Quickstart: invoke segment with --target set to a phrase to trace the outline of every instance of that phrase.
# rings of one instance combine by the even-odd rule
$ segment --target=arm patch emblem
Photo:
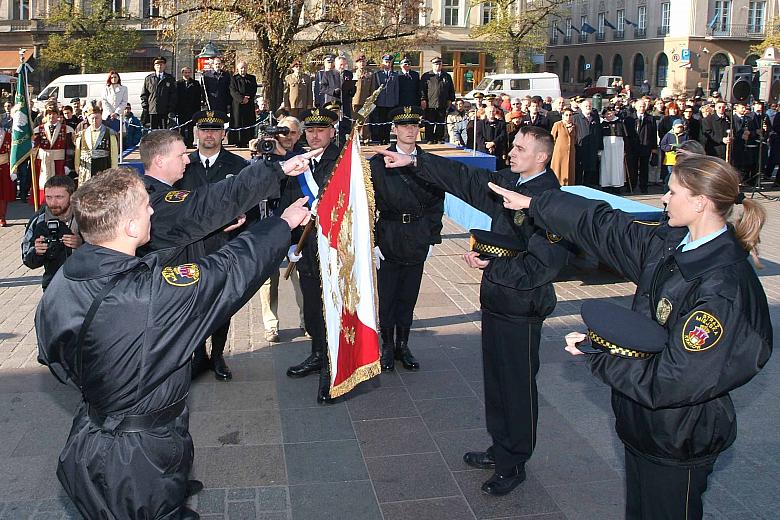
[[[718,343],[724,332],[723,328],[719,320],[711,314],[703,311],[697,311],[687,318],[682,331],[682,342],[685,350],[693,352],[698,352],[710,349]]]
[[[548,241],[552,244],[559,242],[562,240],[562,236],[557,234],[552,233],[548,231],[546,233],[546,237]]]
[[[165,267],[161,273],[165,281],[170,285],[181,287],[192,285],[198,282],[200,278],[200,269],[195,263],[189,263],[173,267]]]
[[[182,202],[187,198],[191,191],[181,190],[176,190],[174,191],[170,191],[165,194],[164,200],[169,203],[178,203]]]

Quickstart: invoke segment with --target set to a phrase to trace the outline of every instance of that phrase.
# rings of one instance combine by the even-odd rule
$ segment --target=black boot
[[[212,337],[211,364],[216,380],[227,381],[232,380],[232,373],[228,366],[227,366],[223,356],[224,347],[224,343],[220,343],[218,339],[216,343],[214,337]]]
[[[322,368],[320,372],[320,376],[318,389],[317,402],[319,404],[330,404],[334,401],[330,396],[330,370],[328,360],[323,358],[322,363]]]
[[[382,337],[381,354],[380,363],[382,371],[394,371],[394,327],[380,327],[381,339]]]
[[[402,363],[405,369],[413,371],[419,370],[419,364],[411,352],[408,346],[408,340],[410,332],[410,327],[398,327],[396,327],[395,350],[395,359],[400,360]]]
[[[319,352],[312,352],[304,361],[297,365],[292,366],[287,369],[287,377],[304,377],[310,374],[320,372],[323,362],[322,354]]]

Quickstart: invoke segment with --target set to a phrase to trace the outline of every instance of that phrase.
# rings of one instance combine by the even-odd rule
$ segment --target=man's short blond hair
[[[106,170],[99,175],[92,177],[78,188],[72,198],[71,203],[80,232],[88,243],[98,244],[106,242],[116,237],[121,223],[132,217],[139,205],[148,200],[148,196],[143,182],[135,169],[127,167],[119,167]]]

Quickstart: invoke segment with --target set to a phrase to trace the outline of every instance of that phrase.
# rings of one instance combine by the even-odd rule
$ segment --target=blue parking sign
[[[690,61],[690,49],[684,48],[683,48],[680,53],[681,61]]]

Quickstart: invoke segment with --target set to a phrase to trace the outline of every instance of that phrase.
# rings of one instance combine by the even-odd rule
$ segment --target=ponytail
[[[760,262],[758,260],[757,247],[760,242],[760,232],[766,220],[766,211],[759,203],[752,199],[745,199],[742,203],[742,210],[741,214],[734,223],[735,231],[735,236],[745,250],[752,253],[755,251],[754,257],[757,267],[761,267]]]

